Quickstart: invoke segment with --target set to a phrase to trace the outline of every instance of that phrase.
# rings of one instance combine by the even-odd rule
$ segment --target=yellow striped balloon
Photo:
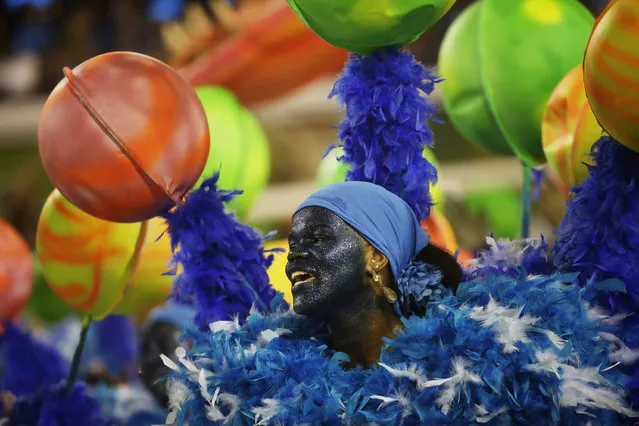
[[[542,122],[542,145],[549,166],[558,176],[564,185],[571,188],[583,181],[588,175],[586,164],[592,164],[588,155],[593,144],[602,135],[602,130],[597,122],[586,97],[584,85],[582,65],[580,63],[564,77],[552,93],[545,110]]]
[[[169,269],[169,263],[172,257],[169,235],[167,231],[167,223],[162,219],[157,217],[139,225],[144,229],[140,235],[144,238],[138,239],[139,249],[139,256],[136,263],[131,266],[130,277],[121,299],[114,309],[112,313],[122,315],[131,315],[146,314],[153,308],[164,302],[171,292],[173,276],[164,275]]]
[[[596,22],[586,49],[584,61],[584,72],[585,90],[594,114],[602,128],[615,139],[634,151],[639,151],[639,3],[635,0],[612,0]]]
[[[161,274],[169,269],[167,264],[171,254],[167,235],[156,241],[166,227],[160,218],[141,223],[115,223],[96,218],[80,210],[63,197],[58,190],[54,190],[45,203],[38,223],[36,250],[44,278],[56,295],[77,312],[100,319],[111,313],[124,314],[140,314],[163,302],[170,293],[172,278]]]

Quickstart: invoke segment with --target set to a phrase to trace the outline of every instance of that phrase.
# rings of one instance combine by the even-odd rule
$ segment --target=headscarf
[[[180,328],[184,328],[193,324],[196,313],[194,308],[173,303],[166,303],[168,304],[158,306],[151,311],[148,316],[147,321],[148,324],[158,322],[168,322]]]
[[[298,207],[297,211],[307,207],[323,207],[335,214],[361,234],[369,243],[387,257],[396,282],[411,262],[429,242],[429,236],[421,227],[414,213],[408,204],[401,198],[381,186],[367,182],[355,181],[348,181],[331,184],[316,191]]]

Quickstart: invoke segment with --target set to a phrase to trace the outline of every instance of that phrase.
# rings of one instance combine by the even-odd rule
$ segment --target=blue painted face
[[[163,407],[168,407],[168,397],[166,389],[166,383],[162,381],[158,382],[159,379],[168,375],[172,371],[161,361],[160,354],[168,354],[174,361],[178,361],[174,355],[175,349],[180,346],[180,336],[183,330],[174,324],[162,321],[157,321],[142,331],[140,352],[141,352],[140,368],[142,381],[153,395],[158,403]]]
[[[286,271],[288,277],[292,284],[293,306],[296,313],[312,317],[325,318],[337,310],[350,307],[355,295],[366,290],[364,251],[365,241],[359,234],[335,214],[322,207],[305,207],[293,216],[289,239],[290,249]]]

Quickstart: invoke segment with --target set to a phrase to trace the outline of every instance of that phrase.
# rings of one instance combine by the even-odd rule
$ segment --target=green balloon
[[[451,121],[466,139],[496,154],[515,155],[528,166],[535,167],[545,162],[541,141],[541,123],[546,104],[555,87],[567,73],[582,61],[586,45],[595,19],[577,0],[480,0],[466,9],[450,27],[442,42],[437,69],[444,78],[441,89],[444,106]]]
[[[350,168],[348,164],[338,160],[343,154],[343,147],[336,147],[329,152],[322,160],[316,174],[316,184],[319,189],[330,184],[344,181],[347,173]],[[439,185],[436,184],[431,187],[431,196],[436,209],[443,209],[445,200],[445,197]],[[427,147],[423,150],[423,155],[438,171],[440,170],[438,162],[432,150]]]
[[[316,184],[319,189],[330,184],[344,181],[347,173],[350,168],[348,164],[338,160],[343,154],[343,148],[337,147],[331,150],[322,160],[316,174]]]
[[[354,52],[367,55],[377,50],[392,46],[404,46],[414,41],[425,31],[440,19],[454,4],[455,0],[287,0],[290,7],[309,28],[326,41],[338,47]]]
[[[464,200],[468,209],[471,213],[483,216],[495,238],[502,238],[515,239],[520,237],[521,229],[521,197],[517,190],[505,189],[487,189],[481,190],[473,191],[464,195]]]
[[[25,308],[26,312],[35,319],[45,324],[54,324],[72,315],[75,315],[74,311],[61,299],[57,296],[46,282],[41,272],[40,265],[38,261],[37,256],[33,256],[34,268],[34,281],[32,294]]]
[[[202,175],[194,187],[199,187],[203,181],[219,171],[220,175],[218,183],[219,188],[225,190],[243,190],[244,192],[228,204],[229,209],[233,210],[240,218],[244,218],[252,206],[257,196],[261,193],[268,183],[270,176],[270,150],[267,136],[259,123],[250,112],[240,105],[235,96],[228,90],[213,86],[203,86],[195,89],[205,111],[210,129],[210,147],[209,156]]]

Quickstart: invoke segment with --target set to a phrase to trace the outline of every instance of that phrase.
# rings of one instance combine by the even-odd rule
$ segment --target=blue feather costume
[[[425,316],[413,316],[399,308],[404,328],[394,338],[385,340],[378,365],[370,369],[344,369],[348,355],[332,351],[326,344],[328,331],[323,325],[297,315],[285,307],[254,311],[244,320],[213,321],[208,328],[188,329],[183,336],[194,344],[188,353],[180,349],[178,364],[164,358],[173,372],[167,379],[171,411],[166,424],[197,426],[220,424],[341,424],[412,425],[523,424],[602,425],[628,424],[637,415],[627,391],[633,375],[628,344],[637,333],[636,321],[626,321],[634,312],[610,312],[600,305],[601,300],[623,296],[628,286],[612,277],[583,279],[578,270],[559,272],[553,252],[544,240],[498,241],[488,238],[489,246],[465,272],[465,280],[454,295],[432,281],[438,272],[427,266],[398,281],[400,292],[427,293]],[[429,212],[431,200],[422,183],[436,180],[431,164],[422,164],[421,150],[432,142],[428,127],[423,125],[432,109],[418,91],[431,92],[426,83],[436,81],[403,52],[389,51],[370,58],[352,57],[333,93],[347,106],[340,133],[347,161],[352,171],[346,179],[374,182],[403,197],[419,219]],[[199,287],[195,280],[180,281],[179,289]],[[207,263],[202,259],[183,257],[187,266]],[[199,210],[193,202],[191,212]]]
[[[492,271],[479,279],[462,284],[456,296],[448,294],[430,301],[426,316],[402,318],[405,328],[393,339],[387,339],[378,367],[369,370],[341,368],[348,355],[331,351],[322,341],[322,326],[286,310],[268,315],[253,313],[242,327],[234,321],[211,323],[212,334],[190,330],[185,337],[194,341],[194,347],[175,369],[168,382],[172,406],[178,425],[185,421],[191,426],[218,424],[434,424],[529,424],[533,418],[537,424],[622,424],[635,414],[628,405],[624,387],[626,378],[616,361],[620,348],[617,337],[625,333],[616,326],[615,319],[603,315],[592,303],[601,292],[621,290],[609,283],[592,282],[582,289],[576,286],[576,274],[533,276],[520,269],[517,278],[509,273]]]
[[[184,271],[176,282],[176,301],[197,307],[196,325],[182,336],[194,343],[190,351],[176,349],[177,363],[164,356],[163,361],[174,371],[167,379],[171,410],[166,423],[193,426],[220,424],[375,424],[379,425],[556,424],[624,425],[637,416],[627,393],[632,374],[633,350],[626,345],[637,332],[636,321],[629,321],[625,311],[613,316],[598,304],[603,300],[622,299],[629,292],[625,283],[614,277],[579,276],[580,265],[563,274],[556,270],[552,253],[543,239],[511,242],[489,240],[492,249],[480,255],[454,296],[437,282],[441,274],[431,265],[414,266],[414,273],[398,280],[403,328],[393,339],[386,339],[377,367],[346,369],[347,355],[329,349],[326,326],[295,314],[277,297],[273,298],[264,269],[271,262],[262,247],[263,238],[224,212],[223,204],[235,194],[217,190],[215,177],[189,196],[185,206],[165,214]],[[372,181],[401,195],[419,219],[427,215],[431,202],[425,182],[436,181],[435,168],[420,157],[424,145],[432,144],[431,132],[424,123],[433,111],[419,95],[419,90],[429,93],[436,78],[415,65],[411,57],[399,51],[364,59],[354,56],[334,93],[348,108],[341,130],[345,160],[352,164],[348,179]],[[16,411],[21,425],[54,424],[59,419],[70,419],[74,406],[55,384],[22,400]],[[72,396],[78,402],[86,401],[83,419],[98,418],[95,400],[84,397],[82,385],[77,385]],[[426,307],[424,316],[411,316],[403,297],[416,296]],[[99,398],[105,406],[117,407],[117,398]],[[137,411],[138,415],[153,419],[158,413]],[[559,250],[557,264],[565,257]]]

